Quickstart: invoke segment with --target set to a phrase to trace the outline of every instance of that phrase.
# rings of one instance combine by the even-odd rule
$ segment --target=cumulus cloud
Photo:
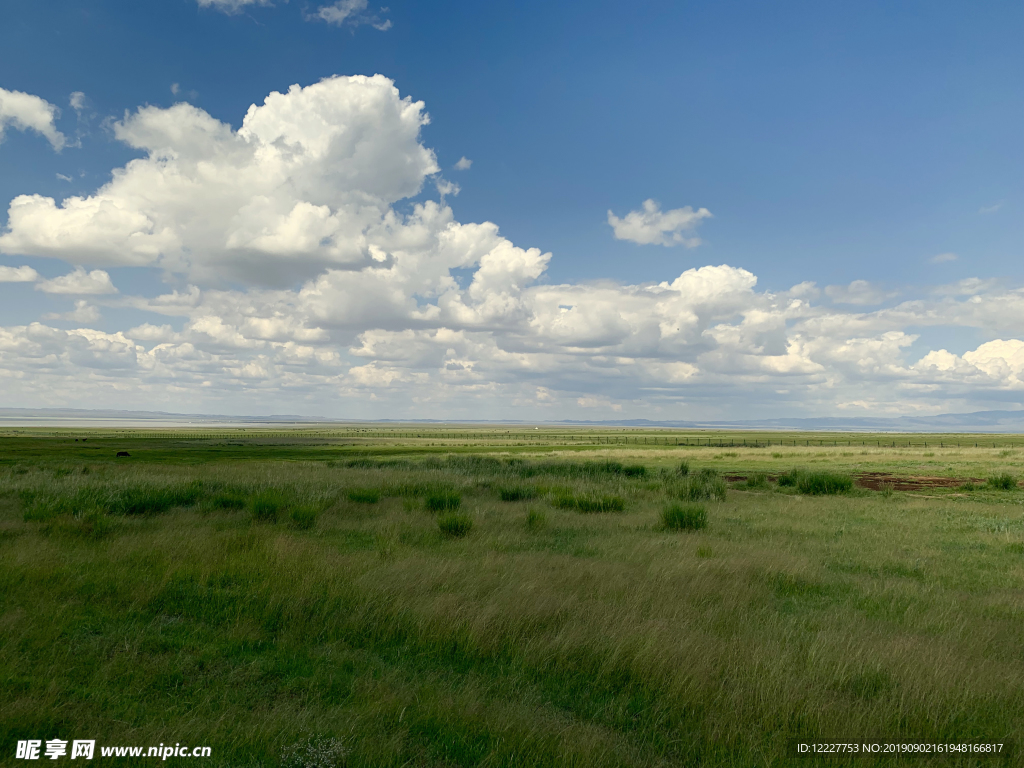
[[[32,268],[28,266],[14,267],[4,266],[0,265],[0,282],[34,282],[39,279],[39,274]]]
[[[689,248],[695,247],[701,244],[700,238],[692,234],[703,219],[713,216],[705,207],[695,211],[691,206],[661,212],[659,204],[651,198],[643,202],[642,210],[633,210],[620,219],[610,209],[607,213],[608,224],[612,226],[615,238],[621,240],[626,240],[641,244],[654,244],[668,247],[679,245]]]
[[[60,115],[60,110],[52,104],[37,96],[18,91],[11,91],[0,88],[0,141],[3,140],[5,129],[9,127],[24,131],[32,130],[45,137],[56,151],[60,151],[65,145],[65,136],[55,128],[55,119]]]
[[[463,156],[453,165],[456,170],[466,170],[470,169],[473,161]]]
[[[879,304],[890,298],[894,297],[899,294],[887,292],[865,280],[854,280],[848,286],[832,285],[825,287],[825,293],[834,303],[856,305],[874,305]]]
[[[267,408],[332,413],[357,403],[359,415],[530,416],[514,409],[544,408],[544,417],[626,412],[664,418],[754,415],[789,405],[804,412],[830,413],[840,408],[951,410],[1017,396],[1023,384],[1024,289],[994,282],[965,280],[889,306],[874,306],[894,297],[864,280],[821,290],[809,280],[779,293],[759,287],[756,274],[724,263],[692,268],[653,284],[551,283],[545,279],[552,254],[514,244],[492,222],[460,223],[442,197],[454,193],[419,134],[428,119],[423,104],[401,96],[390,80],[376,76],[337,78],[271,95],[249,109],[237,130],[189,104],[140,108],[113,125],[116,137],[141,153],[92,194],[62,200],[24,194],[12,200],[0,247],[6,253],[56,257],[77,267],[69,274],[43,282],[31,267],[0,267],[0,279],[34,282],[38,290],[66,295],[110,295],[101,302],[146,314],[129,329],[115,334],[89,329],[99,311],[83,297],[71,311],[49,317],[84,326],[69,332],[32,322],[0,328],[0,379],[9,402],[65,401],[67,391],[86,402],[182,409],[204,396],[209,408]],[[614,222],[651,244],[688,239],[707,211],[661,211],[653,204]],[[105,266],[160,268],[176,287],[159,296],[117,295]],[[944,349],[917,352],[922,327],[970,327],[989,340],[961,356]],[[443,199],[408,202],[427,186]]]
[[[118,292],[113,285],[108,273],[102,270],[95,270],[87,272],[81,267],[68,274],[39,282],[35,289],[52,294],[93,295],[112,294]]]
[[[64,313],[48,313],[43,315],[42,319],[47,320],[62,320],[80,323],[92,323],[100,320],[100,313],[97,307],[90,304],[85,300],[77,300],[74,309]]]
[[[113,125],[116,138],[147,155],[128,164],[93,195],[56,200],[40,195],[19,195],[9,205],[7,230],[0,238],[0,252],[57,257],[74,264],[98,266],[157,266],[201,280],[240,280],[253,284],[279,284],[309,277],[327,267],[357,269],[373,261],[369,245],[375,237],[390,241],[402,229],[391,210],[391,203],[419,192],[426,178],[439,170],[433,152],[419,144],[419,129],[428,122],[423,103],[400,97],[391,80],[378,76],[334,77],[304,88],[295,85],[285,93],[271,93],[261,106],[251,105],[238,132],[194,106],[181,102],[167,109],[146,106]]]
[[[76,112],[80,113],[85,108],[86,98],[84,92],[78,91],[70,93],[69,104]]]

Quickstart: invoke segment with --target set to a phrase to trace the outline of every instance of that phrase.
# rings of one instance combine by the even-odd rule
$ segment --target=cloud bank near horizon
[[[511,416],[550,418],[609,413],[679,419],[700,414],[742,417],[800,411],[818,414],[957,411],[1020,402],[1024,388],[1024,289],[974,280],[929,290],[907,301],[865,280],[820,290],[809,280],[780,293],[758,289],[754,273],[728,265],[694,266],[655,284],[546,283],[550,252],[516,246],[492,222],[460,223],[444,200],[424,199],[423,189],[452,190],[433,151],[422,143],[421,129],[430,122],[423,103],[401,95],[391,80],[379,75],[336,77],[268,96],[249,108],[237,130],[193,105],[144,106],[111,125],[116,138],[140,153],[91,194],[63,199],[25,193],[11,200],[0,248],[11,264],[0,268],[0,282],[24,283],[7,288],[68,296],[69,311],[47,316],[54,322],[90,324],[130,310],[149,319],[139,325],[60,329],[40,315],[0,329],[0,378],[11,402],[27,406],[131,403],[135,407],[271,408],[354,416]],[[615,237],[642,244],[696,247],[695,229],[711,212],[687,207],[664,211],[650,199],[621,218],[607,212]],[[119,290],[107,269],[158,270],[174,288],[154,297]],[[986,342],[959,354],[917,343],[951,328],[969,329]],[[51,257],[72,266],[70,273],[46,280],[18,258]]]

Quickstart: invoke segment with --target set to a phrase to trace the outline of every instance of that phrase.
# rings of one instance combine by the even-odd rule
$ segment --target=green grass
[[[532,508],[528,510],[526,518],[526,524],[528,529],[533,530],[537,530],[543,528],[547,525],[547,516],[542,512]]]
[[[617,495],[577,492],[561,490],[552,497],[552,504],[559,509],[570,509],[585,513],[612,512],[622,512],[625,508],[625,500]]]
[[[1017,480],[1012,474],[1004,473],[989,478],[987,482],[988,487],[1000,490],[1016,490],[1018,487]]]
[[[301,505],[292,509],[290,515],[290,522],[291,526],[299,530],[307,530],[312,529],[315,525],[318,513],[317,507],[310,505]]]
[[[675,503],[667,506],[662,510],[661,518],[663,526],[667,529],[684,530],[698,530],[707,527],[707,509],[701,504],[681,504]]]
[[[853,479],[848,475],[830,471],[811,471],[796,469],[780,475],[778,482],[779,487],[791,487],[796,489],[798,493],[809,495],[833,495],[847,493],[853,489]]]
[[[977,478],[1024,475],[1023,452],[930,436],[915,450],[869,445],[809,445],[821,436],[750,437],[747,446],[669,446],[663,434],[602,433],[600,443],[522,435],[453,450],[456,440],[416,425],[410,442],[352,436],[334,446],[324,439],[225,437],[203,441],[91,435],[87,444],[45,437],[0,437],[0,750],[27,738],[95,738],[99,744],[205,743],[214,751],[202,764],[218,768],[297,766],[571,766],[747,768],[796,764],[786,757],[789,740],[866,739],[924,742],[1024,739],[1024,608],[1024,491],[987,484],[892,493],[810,494],[793,484],[749,482],[758,475],[786,478],[794,465],[850,478],[863,471],[950,477],[954,487]],[[888,766],[884,757],[800,759],[801,766]],[[914,765],[995,765],[998,761],[952,757]],[[502,489],[536,488],[523,505],[502,502]],[[381,489],[377,502],[353,504],[346,489]],[[726,492],[724,476],[745,478],[751,492]],[[132,459],[115,460],[113,451],[126,443]]]
[[[375,504],[379,502],[381,498],[381,490],[374,488],[354,488],[347,491],[347,499],[353,502],[368,504]]]
[[[747,477],[743,484],[746,489],[753,490],[765,490],[770,488],[770,482],[767,474],[763,472],[756,472],[747,476]]]
[[[538,496],[538,491],[534,486],[517,485],[500,488],[498,492],[498,496],[502,501],[511,502],[534,499]]]
[[[226,489],[212,494],[210,501],[211,505],[214,509],[229,510],[241,510],[247,505],[250,495],[239,489]]]
[[[253,520],[266,523],[273,523],[277,522],[279,515],[286,510],[289,504],[289,497],[282,489],[272,488],[258,492],[250,499],[249,507]]]
[[[814,495],[833,495],[849,492],[853,487],[853,481],[849,476],[831,472],[810,472],[800,475],[796,486],[798,491],[803,494]]]
[[[427,510],[433,512],[445,512],[457,510],[461,507],[462,498],[460,492],[449,490],[441,490],[429,493],[424,499],[424,503]]]
[[[721,478],[715,469],[705,468],[696,473],[690,474],[682,486],[678,489],[677,494],[682,500],[694,501],[715,500],[724,501],[727,496],[727,486],[725,480]]]
[[[468,515],[451,512],[440,515],[438,521],[438,529],[445,535],[450,537],[459,538],[467,536],[473,526],[473,521]]]

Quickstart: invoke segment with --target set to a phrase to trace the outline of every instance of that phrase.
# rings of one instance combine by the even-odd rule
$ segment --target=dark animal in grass
[[[130,457],[130,456],[129,452],[125,451],[119,451],[116,453],[116,457],[120,458],[121,457]]]

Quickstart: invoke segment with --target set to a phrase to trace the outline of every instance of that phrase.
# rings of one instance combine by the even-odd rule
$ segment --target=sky
[[[1024,408],[1024,48],[1019,44],[1024,8],[1019,2],[713,3],[660,2],[372,3],[367,0],[55,0],[0,7],[0,406],[144,409],[196,413],[356,418],[671,420],[929,414]]]

